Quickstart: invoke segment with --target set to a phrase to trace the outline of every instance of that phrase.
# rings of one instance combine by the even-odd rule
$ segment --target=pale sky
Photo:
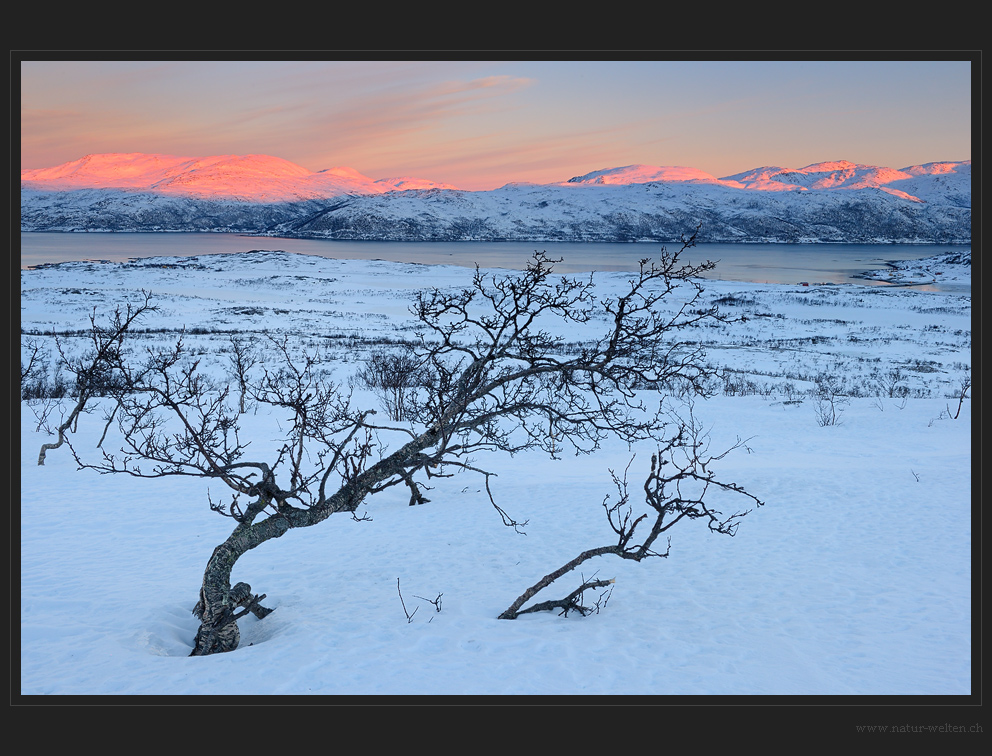
[[[469,190],[493,189],[511,181],[556,182],[596,170],[635,164],[693,167],[721,177],[763,166],[798,168],[821,161],[841,160],[897,168],[929,162],[971,160],[971,62],[967,61],[407,61],[62,61],[21,61],[21,169],[47,168],[95,153],[144,152],[190,157],[265,154],[287,159],[311,171],[347,166],[373,179],[407,176],[448,183]]]

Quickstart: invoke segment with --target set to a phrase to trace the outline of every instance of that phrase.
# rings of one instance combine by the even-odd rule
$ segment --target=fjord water
[[[642,258],[657,257],[663,245],[674,251],[680,244],[640,243],[526,242],[404,242],[336,241],[247,236],[223,233],[31,233],[21,233],[21,267],[75,260],[102,260],[116,262],[159,256],[190,256],[244,252],[257,249],[276,250],[340,259],[382,260],[433,265],[448,264],[472,267],[522,269],[536,251],[546,251],[553,259],[564,258],[555,268],[562,273],[594,271],[633,271]],[[761,283],[871,283],[855,277],[865,271],[884,268],[887,261],[914,260],[964,248],[952,245],[862,244],[713,244],[699,244],[687,254],[691,262],[717,261],[717,267],[705,277],[717,279]]]

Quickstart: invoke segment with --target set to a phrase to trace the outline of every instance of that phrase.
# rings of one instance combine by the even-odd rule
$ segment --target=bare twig
[[[402,595],[400,588],[400,580],[401,579],[397,578],[397,589],[401,604],[408,623],[411,623],[415,614],[419,607],[415,607],[414,611],[411,613],[407,611]]]
[[[956,412],[951,416],[950,408],[948,404],[947,408],[948,416],[958,420],[962,407],[963,403],[971,387],[971,378],[969,377],[962,380],[960,384],[958,398],[959,402]]]
[[[440,613],[441,609],[441,598],[443,595],[443,593],[439,593],[435,599],[429,599],[424,597],[418,596],[414,597],[425,601],[435,606],[436,613]]]

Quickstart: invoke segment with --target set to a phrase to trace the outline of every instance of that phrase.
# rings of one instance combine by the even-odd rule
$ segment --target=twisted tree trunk
[[[301,510],[280,501],[276,512],[255,523],[255,520],[273,501],[265,495],[252,504],[225,542],[215,548],[205,569],[199,600],[193,613],[201,620],[191,657],[235,650],[241,642],[236,620],[250,612],[260,619],[274,611],[257,604],[261,597],[252,595],[249,584],[239,583],[231,588],[231,574],[237,560],[246,553],[269,540],[280,537],[292,528],[310,527],[341,511],[355,511],[367,495],[383,482],[395,476],[405,479],[409,477],[409,469],[423,463],[415,460],[422,450],[437,443],[440,437],[435,428],[422,434],[392,454],[348,481],[320,505]],[[239,607],[245,611],[235,613]]]
[[[225,542],[215,548],[205,570],[199,600],[193,612],[201,621],[195,640],[191,657],[236,650],[240,642],[240,632],[236,620],[250,611],[260,619],[274,611],[257,604],[261,597],[252,596],[250,585],[241,582],[232,589],[230,579],[234,565],[243,554],[270,539],[281,535],[290,527],[284,522],[282,528],[268,526],[275,521],[270,518],[255,526],[245,522],[239,524]],[[245,609],[240,614],[235,612],[239,608]]]

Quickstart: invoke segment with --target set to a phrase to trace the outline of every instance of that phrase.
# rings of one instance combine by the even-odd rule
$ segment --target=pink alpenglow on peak
[[[277,203],[327,199],[343,195],[377,195],[402,191],[457,190],[449,184],[406,176],[374,180],[349,167],[335,167],[313,172],[289,161],[266,155],[229,155],[195,158],[156,154],[118,153],[89,155],[56,167],[21,171],[21,190],[43,192],[101,189],[257,203]],[[928,202],[934,195],[934,175],[945,188],[960,185],[962,192],[970,192],[971,161],[943,161],[895,169],[839,160],[816,163],[797,169],[767,166],[720,178],[696,168],[680,166],[657,166],[638,164],[599,170],[548,185],[558,187],[617,187],[648,184],[677,184],[689,191],[706,188],[769,192],[876,190],[913,202]],[[503,189],[540,186],[524,182],[509,182]]]
[[[114,153],[110,154],[93,154],[55,167],[21,171],[21,181],[42,184],[47,188],[124,188],[147,187],[193,163],[197,159],[158,154],[130,153]]]
[[[913,179],[934,174],[959,174],[970,178],[971,161],[931,163],[899,169],[859,164],[841,160],[816,163],[799,169],[775,167],[764,167],[721,178],[719,183],[745,189],[763,191],[850,190],[865,189],[876,189],[911,201],[922,202],[920,198],[904,190],[912,187]]]
[[[913,176],[930,175],[952,173],[958,173],[964,170],[970,171],[971,164],[971,160],[957,162],[933,162],[921,165],[915,165],[902,169]]]
[[[638,164],[595,171],[570,179],[561,186],[616,186],[653,183],[720,186],[735,189],[766,192],[820,191],[874,189],[914,202],[924,202],[927,198],[917,195],[917,191],[926,191],[925,187],[914,185],[913,179],[934,174],[962,174],[970,178],[970,161],[933,163],[901,169],[859,164],[842,160],[815,163],[799,169],[767,166],[720,178],[695,168],[676,166],[654,166]]]
[[[195,158],[156,154],[130,153],[86,155],[81,159],[50,168],[20,171],[22,189],[45,191],[68,191],[84,189],[117,189],[130,191],[265,203],[286,202],[326,198],[347,194],[377,194],[405,189],[454,188],[450,185],[409,177],[376,181],[349,167],[338,167],[312,172],[287,160],[265,155],[230,155]]]

